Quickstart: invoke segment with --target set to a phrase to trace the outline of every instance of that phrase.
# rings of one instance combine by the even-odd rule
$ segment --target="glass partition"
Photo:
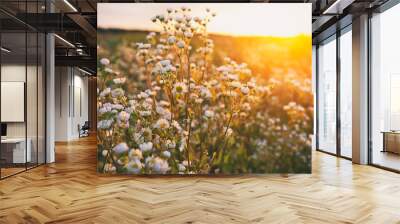
[[[27,69],[26,102],[27,124],[27,150],[30,151],[30,161],[28,161],[27,166],[29,168],[37,165],[38,155],[38,140],[37,142],[38,122],[37,118],[38,114],[37,101],[38,96],[37,92],[38,90],[37,86],[38,72],[38,47],[37,49],[38,41],[38,34],[35,32],[27,32],[27,50],[28,54]]]
[[[318,113],[318,149],[324,151],[331,153],[336,153],[336,83],[336,36],[333,36],[326,41],[319,45],[318,50]]]
[[[372,38],[372,50],[371,97],[370,106],[371,134],[372,145],[371,154],[371,162],[376,165],[395,170],[400,170],[400,103],[399,99],[400,93],[400,65],[398,55],[400,51],[400,46],[398,42],[400,38],[400,34],[397,29],[400,19],[400,5],[397,5],[384,12],[373,16],[371,20]]]
[[[38,33],[38,63],[37,68],[38,72],[37,77],[37,155],[37,161],[39,165],[45,163],[46,154],[45,147],[46,147],[45,142],[45,98],[46,100],[45,92],[46,94],[45,87],[46,89],[45,80],[46,82],[45,75],[45,69],[46,61],[45,63],[46,58],[45,45],[46,43],[45,34],[41,33]]]
[[[340,103],[340,151],[341,155],[348,158],[352,158],[352,38],[351,25],[342,31],[340,38]]]
[[[1,49],[0,66],[0,90],[1,95],[0,100],[1,141],[0,148],[0,178],[2,179],[36,166],[45,163],[45,70],[44,68],[46,55],[45,52],[45,35],[39,31],[15,18],[10,14],[0,12],[0,45]],[[0,7],[8,9],[13,9],[22,16],[24,12],[33,13],[39,13],[43,11],[43,1],[30,1],[27,6],[27,1],[20,1],[16,4],[2,1]]]
[[[1,34],[2,55],[1,60],[1,104],[0,108],[1,112],[2,136],[1,143],[2,178],[26,170],[26,162],[31,162],[31,151],[26,151],[26,112],[25,114],[26,80],[27,68],[26,63],[27,59],[26,36],[26,32],[9,32]]]

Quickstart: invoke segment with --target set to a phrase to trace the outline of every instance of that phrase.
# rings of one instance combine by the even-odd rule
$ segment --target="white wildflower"
[[[151,111],[139,111],[140,116],[145,117],[150,116],[151,115]]]
[[[176,82],[173,89],[173,93],[176,94],[182,94],[187,92],[187,87],[185,83],[181,82],[177,82],[177,84]]]
[[[206,110],[205,113],[204,113],[207,118],[211,118],[214,117],[214,112],[210,110]]]
[[[113,122],[113,120],[103,120],[99,121],[97,125],[98,129],[109,129],[111,126]]]
[[[160,64],[164,67],[169,66],[171,64],[170,60],[163,60],[159,62],[161,63]]]
[[[210,99],[212,95],[211,94],[210,90],[206,87],[202,86],[200,89],[200,93],[202,97],[208,99],[209,97]]]
[[[179,132],[183,131],[182,130],[182,128],[179,123],[175,120],[173,121],[172,122],[172,126]]]
[[[140,150],[143,152],[147,152],[152,150],[153,148],[153,143],[151,142],[145,142],[147,143],[143,143],[139,145]]]
[[[120,143],[113,148],[113,151],[118,154],[121,154],[127,152],[129,149],[128,145],[124,142],[122,143]]]
[[[242,88],[240,89],[243,94],[245,95],[249,94],[249,90],[250,91],[248,87],[242,86],[244,87],[240,87]]]
[[[119,110],[125,109],[124,108],[124,106],[120,104],[111,104],[112,109]]]
[[[118,119],[122,121],[128,121],[130,117],[130,114],[125,111],[121,111],[118,116]]]
[[[168,129],[170,127],[170,123],[168,122],[169,121],[163,118],[162,118],[158,120],[157,120],[156,124],[154,126],[155,128],[162,129]]]
[[[113,82],[116,84],[122,84],[126,82],[126,78],[124,77],[120,77],[122,78],[117,78],[113,79]]]
[[[168,39],[168,43],[170,44],[174,44],[176,41],[176,37],[174,36],[169,36]]]
[[[155,157],[157,158],[152,159],[149,164],[154,172],[156,173],[165,174],[168,170],[169,172],[170,168],[169,165],[167,161],[159,157]]]
[[[144,99],[149,97],[149,94],[145,93],[146,92],[142,92],[136,96],[140,99]]]
[[[113,73],[113,70],[112,69],[107,67],[106,69],[105,67],[105,72],[109,73]]]
[[[104,97],[110,94],[111,92],[111,88],[106,88],[101,92],[100,92],[99,96],[102,97]]]
[[[175,21],[179,23],[182,23],[183,21],[183,17],[179,15],[178,14],[175,18]]]
[[[112,97],[114,98],[119,96],[123,96],[125,92],[122,88],[118,88],[111,91],[111,93]]]
[[[180,172],[184,172],[186,170],[186,166],[185,166],[182,164],[178,164],[178,168]]]
[[[170,106],[170,103],[168,101],[162,100],[159,102],[159,106],[160,105],[164,107],[166,107]]]
[[[113,164],[109,163],[106,163],[104,167],[104,172],[109,173],[115,173],[116,169],[116,168]]]
[[[202,98],[198,98],[196,100],[195,98],[195,102],[198,104],[201,104],[204,100]]]
[[[138,149],[131,149],[129,153],[129,158],[136,158],[141,159],[143,158],[142,151]]]
[[[227,134],[225,135],[228,136],[232,135],[233,131],[232,129],[228,127],[224,127],[223,132]]]
[[[172,141],[168,139],[166,142],[166,144],[167,148],[172,149],[173,149],[177,146],[176,145],[175,141]]]
[[[100,63],[103,65],[109,65],[110,64],[110,60],[106,58],[102,58],[101,60],[100,58]]]
[[[163,151],[162,154],[164,157],[169,158],[171,157],[171,153],[168,151]]]
[[[177,44],[178,48],[184,48],[185,46],[185,42],[181,40],[180,41],[179,40]]]
[[[193,33],[188,31],[186,31],[185,33],[184,31],[184,36],[187,38],[192,38],[193,37]]]
[[[129,163],[125,165],[126,168],[128,173],[137,174],[139,174],[141,171],[143,167],[143,165],[140,161],[139,159],[134,159],[129,162]]]

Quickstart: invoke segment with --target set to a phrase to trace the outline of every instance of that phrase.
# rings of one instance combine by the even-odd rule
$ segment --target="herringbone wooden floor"
[[[381,170],[373,167],[353,165],[348,161],[317,152],[313,154],[313,175],[291,175],[287,176],[273,175],[230,177],[150,177],[114,176],[103,176],[95,174],[96,150],[95,137],[67,144],[57,144],[57,163],[43,166],[19,175],[0,181],[0,223],[153,223],[374,223],[400,223],[400,175]]]

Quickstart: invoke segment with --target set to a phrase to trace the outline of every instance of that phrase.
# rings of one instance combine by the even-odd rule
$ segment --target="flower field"
[[[219,13],[207,9],[202,16],[193,15],[190,8],[182,7],[168,10],[149,19],[160,27],[161,31],[132,31],[109,29],[99,29],[98,37],[98,172],[105,173],[140,174],[232,174],[255,173],[311,173],[311,137],[313,125],[313,97],[311,89],[311,36],[301,35],[289,37],[239,36],[220,35],[207,32],[207,27]]]

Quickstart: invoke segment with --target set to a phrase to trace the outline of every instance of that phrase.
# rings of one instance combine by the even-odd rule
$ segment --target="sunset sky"
[[[190,7],[192,11],[191,15],[201,17],[206,14],[206,8],[210,8],[212,12],[217,12],[217,16],[213,18],[208,27],[208,31],[211,33],[225,34],[239,36],[247,36],[251,35],[264,36],[278,36],[282,37],[293,36],[301,34],[311,35],[311,4],[286,4],[246,3],[236,3],[232,4],[226,3],[98,3],[98,28],[117,28],[131,30],[159,30],[159,26],[151,22],[151,18],[158,14],[166,14],[166,8],[179,8],[182,6]]]

